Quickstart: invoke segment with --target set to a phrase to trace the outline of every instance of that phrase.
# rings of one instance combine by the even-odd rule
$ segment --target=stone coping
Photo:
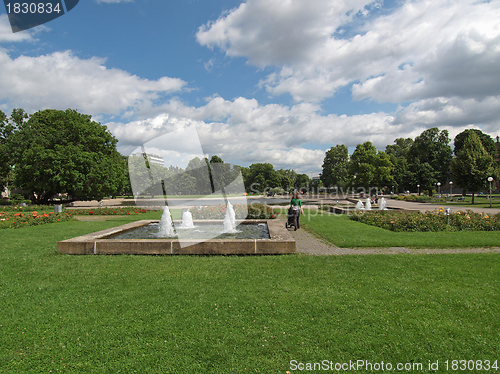
[[[238,221],[239,224],[250,224],[267,223],[271,239],[209,239],[200,241],[185,239],[107,239],[111,235],[127,231],[159,221],[155,220],[141,220],[134,222],[58,242],[57,250],[59,253],[92,255],[101,254],[172,255],[178,254],[205,255],[219,254],[224,255],[235,254],[239,255],[272,254],[291,254],[296,252],[296,245],[295,240],[285,228],[279,220],[250,220]],[[213,222],[224,222],[220,220],[201,221],[195,219],[194,223]],[[173,221],[179,224],[180,221]]]

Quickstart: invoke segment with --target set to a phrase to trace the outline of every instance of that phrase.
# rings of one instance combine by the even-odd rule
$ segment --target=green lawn
[[[115,217],[105,221],[67,222],[2,231],[0,249],[0,373],[247,373],[285,373],[294,359],[297,363],[367,361],[374,363],[422,363],[423,372],[429,372],[427,363],[440,361],[440,372],[445,373],[444,360],[500,360],[500,255],[490,254],[445,255],[319,256],[72,256],[55,253],[57,241],[144,218],[158,218],[157,212],[133,217]],[[335,223],[339,226],[348,222],[340,218]]]
[[[500,232],[465,231],[459,232],[395,232],[353,221],[347,215],[319,214],[313,213],[309,216],[305,210],[305,214],[301,221],[301,225],[316,236],[340,247],[350,248],[357,247],[400,247],[421,248],[496,247],[500,247]]]

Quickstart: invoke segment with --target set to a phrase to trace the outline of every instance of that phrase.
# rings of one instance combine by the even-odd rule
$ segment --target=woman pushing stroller
[[[302,204],[298,193],[294,192],[291,199],[290,206],[288,214],[288,222],[291,226],[293,225],[295,231],[300,228],[299,217],[300,219],[300,214],[303,214]]]

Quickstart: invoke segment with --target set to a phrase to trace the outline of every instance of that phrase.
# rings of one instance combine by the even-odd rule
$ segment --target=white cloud
[[[75,56],[69,51],[61,52],[35,57],[21,56],[12,60],[7,53],[0,51],[0,100],[4,100],[16,107],[23,107],[28,113],[47,108],[63,109],[74,108],[89,114],[112,114],[116,115],[128,111],[134,112],[144,107],[152,106],[153,101],[162,95],[178,91],[184,87],[186,83],[180,79],[164,77],[154,81],[140,78],[122,70],[106,67],[104,59],[95,58],[87,59],[81,59]]]
[[[260,105],[257,100],[240,97],[230,101],[216,96],[209,99],[205,105],[200,107],[188,106],[174,99],[155,109],[163,112],[144,120],[120,123],[108,123],[107,125],[119,140],[120,151],[125,154],[139,145],[164,134],[192,125],[196,125],[204,153],[211,155],[217,154],[226,161],[244,166],[259,162],[270,162],[277,168],[292,168],[302,173],[320,173],[326,149],[337,144],[344,144],[352,148],[361,143],[370,141],[379,149],[383,150],[397,138],[402,137],[414,138],[427,128],[435,126],[438,121],[440,129],[448,129],[452,137],[481,120],[483,130],[498,131],[500,112],[499,100],[492,97],[479,102],[474,100],[446,99],[423,100],[401,109],[395,116],[384,112],[352,116],[331,114],[322,116],[320,106],[306,103],[298,104],[290,107],[276,104]]]
[[[224,15],[217,20],[201,27],[196,36],[201,45],[220,48],[229,56],[246,57],[251,64],[259,66],[273,66],[278,69],[260,83],[272,94],[290,93],[297,101],[319,101],[332,96],[339,87],[354,83],[353,96],[356,100],[369,99],[381,102],[402,102],[442,96],[483,97],[500,94],[500,76],[497,68],[500,61],[500,3],[495,1],[485,2],[473,0],[447,0],[439,1],[423,0],[407,1],[388,15],[370,14],[369,9],[379,9],[379,4],[368,1],[340,1],[318,0],[307,2],[300,0],[250,0]]]
[[[0,42],[17,42],[34,41],[33,35],[34,35],[40,32],[48,30],[48,28],[42,25],[29,30],[13,33],[7,14],[0,14]]]
[[[175,100],[161,108],[166,112],[141,121],[133,121],[129,123],[108,123],[107,125],[119,140],[120,151],[125,154],[130,150],[154,138],[190,125],[196,125],[205,154],[221,156],[225,161],[245,165],[258,162],[269,162],[278,168],[293,168],[305,173],[320,171],[326,149],[336,144],[345,144],[352,146],[369,140],[382,149],[396,138],[404,135],[404,127],[394,123],[393,117],[383,113],[355,116],[322,115],[318,113],[318,107],[310,104],[301,104],[290,107],[275,104],[261,105],[254,99],[237,98],[232,101],[228,101],[215,96],[203,107],[188,107]],[[304,148],[305,144],[318,144],[314,147]]]

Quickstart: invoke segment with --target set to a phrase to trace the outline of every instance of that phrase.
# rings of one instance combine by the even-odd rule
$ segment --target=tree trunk
[[[472,192],[472,205],[474,205],[474,202],[475,192]]]

